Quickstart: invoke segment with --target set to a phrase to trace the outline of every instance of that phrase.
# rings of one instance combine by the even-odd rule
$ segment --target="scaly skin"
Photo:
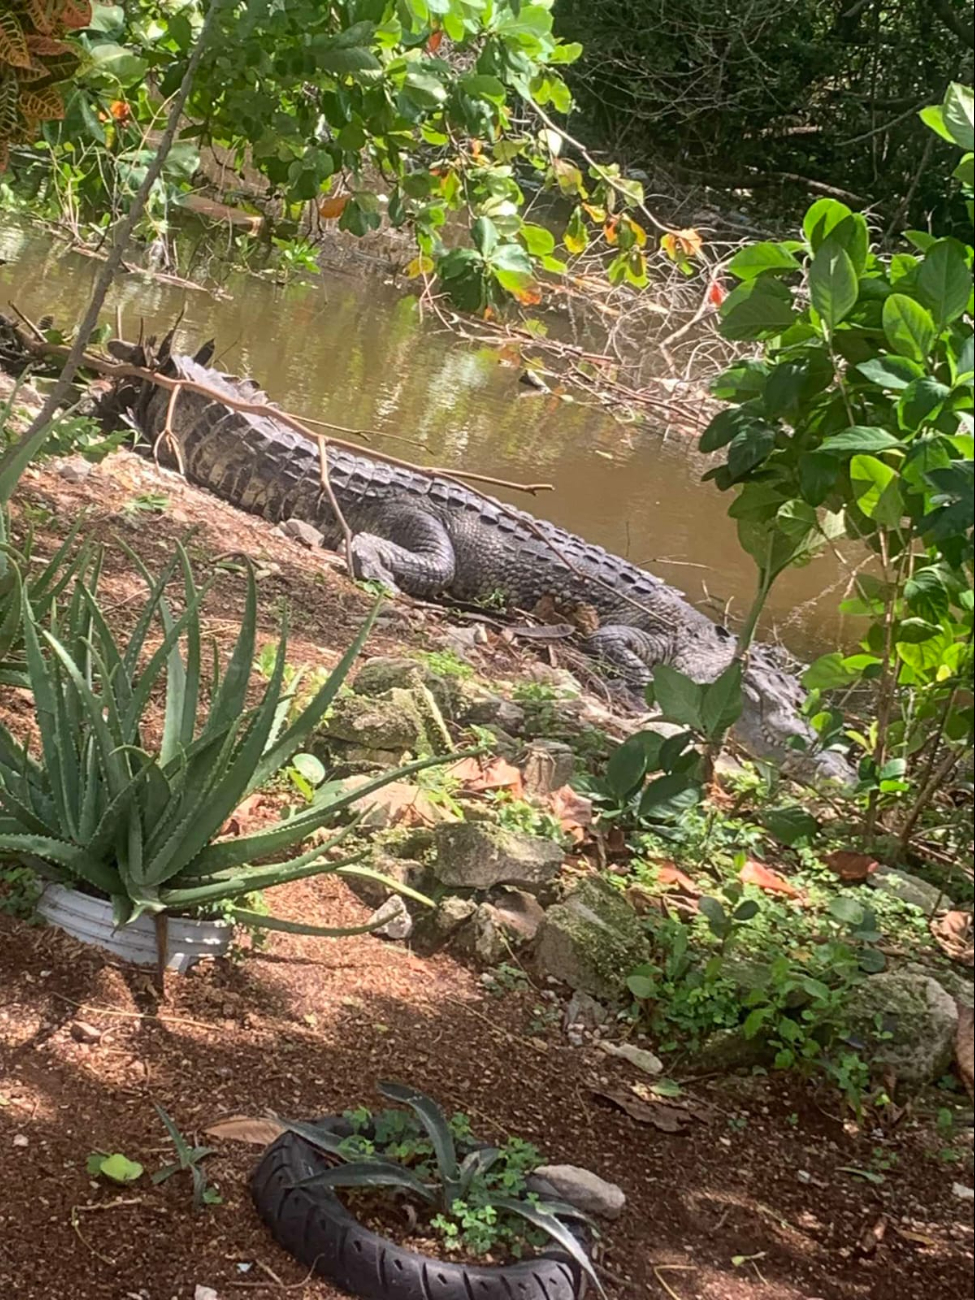
[[[614,664],[631,686],[639,687],[651,678],[654,665],[667,662],[697,681],[713,681],[733,660],[736,638],[689,604],[682,594],[640,568],[557,527],[436,476],[426,476],[330,447],[328,453],[330,485],[354,536],[353,553],[358,577],[372,578],[416,596],[476,601],[501,595],[513,606],[529,611],[544,597],[595,608],[600,628],[584,647]],[[276,522],[295,517],[315,525],[333,550],[342,544],[342,531],[321,484],[318,448],[276,420],[270,403],[267,416],[240,413],[184,388],[176,404],[172,423],[187,477],[241,509]],[[795,753],[786,746],[791,735],[812,741],[812,733],[798,711],[803,695],[795,679],[780,670],[762,647],[754,648],[745,678],[745,708],[735,733],[755,755],[796,763]],[[253,383],[227,377],[183,355],[169,360],[169,372],[238,399],[266,401]],[[140,404],[138,423],[153,443],[165,425],[170,392],[156,386]],[[848,780],[850,771],[837,754],[820,754],[813,761],[816,775]]]

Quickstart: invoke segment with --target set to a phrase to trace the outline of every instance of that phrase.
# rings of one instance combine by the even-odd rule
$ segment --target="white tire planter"
[[[155,966],[158,960],[156,927],[153,917],[145,914],[123,928],[115,925],[110,902],[52,882],[45,888],[37,904],[37,912],[48,922],[75,938],[103,949],[124,960],[138,965]],[[232,941],[233,927],[229,922],[169,916],[167,920],[167,941],[166,968],[182,974],[201,959],[225,956]]]

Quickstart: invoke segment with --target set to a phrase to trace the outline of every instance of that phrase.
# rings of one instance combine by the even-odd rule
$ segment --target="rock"
[[[538,934],[536,955],[540,973],[599,998],[612,1002],[622,993],[627,976],[634,967],[649,960],[650,950],[642,922],[620,893],[596,876],[584,878],[561,902],[549,909]]]
[[[587,993],[578,990],[573,993],[566,1007],[563,1020],[564,1027],[580,1027],[587,1030],[593,1030],[607,1023],[611,1014],[604,1005]]]
[[[383,922],[371,933],[377,937],[395,941],[408,939],[413,930],[414,923],[403,899],[398,895],[393,894],[370,916],[370,923]]]
[[[473,944],[475,957],[484,965],[495,966],[507,955],[509,948],[500,914],[491,904],[483,903],[477,907],[473,917]]]
[[[193,1300],[220,1300],[217,1290],[210,1287],[197,1284],[195,1287]]]
[[[975,1007],[975,985],[972,980],[975,973],[971,967],[965,969],[951,968],[943,965],[928,966],[918,962],[911,962],[898,967],[899,970],[933,978],[956,1002],[969,1009]]]
[[[599,1044],[600,1049],[611,1056],[626,1060],[645,1073],[655,1077],[662,1073],[664,1067],[662,1061],[652,1052],[629,1043],[615,1043],[604,1041]]]
[[[322,730],[327,737],[374,750],[449,753],[452,743],[441,713],[429,691],[421,685],[409,690],[395,688],[374,696],[351,694],[338,698]]]
[[[477,905],[473,900],[453,895],[449,895],[442,900],[433,918],[433,924],[436,931],[443,936],[451,935],[472,918],[477,910]]]
[[[774,1058],[775,1052],[766,1038],[759,1034],[747,1038],[741,1027],[720,1029],[711,1034],[693,1056],[695,1072],[721,1074],[770,1064]]]
[[[534,939],[545,915],[544,909],[535,897],[527,891],[514,888],[505,888],[499,897],[494,900],[494,908],[505,931],[520,942],[529,942]]]
[[[537,1190],[542,1196],[551,1195],[566,1201],[581,1211],[611,1220],[618,1219],[622,1213],[626,1202],[625,1195],[620,1187],[583,1168],[570,1165],[544,1165],[534,1170],[528,1181],[531,1190]]]
[[[551,880],[559,871],[563,858],[563,852],[553,841],[484,823],[462,823],[440,826],[436,833],[436,859],[432,868],[438,880],[444,885],[486,891],[502,883],[531,888]]]
[[[357,694],[367,696],[385,695],[389,691],[397,688],[412,691],[423,687],[430,692],[443,714],[450,717],[456,712],[461,692],[461,680],[436,675],[425,663],[406,657],[380,656],[368,660],[359,670],[353,683],[353,691]]]
[[[519,735],[524,727],[526,720],[525,710],[517,703],[497,695],[491,694],[476,697],[463,702],[461,716],[464,723],[498,729],[511,736]]]
[[[967,1186],[958,1182],[953,1182],[952,1187],[952,1195],[959,1199],[969,1201],[975,1200],[975,1189],[967,1187]]]
[[[575,756],[571,747],[563,742],[538,739],[528,745],[522,767],[525,791],[528,795],[546,796],[568,784],[575,770]]]
[[[82,457],[77,456],[66,459],[59,464],[57,472],[62,479],[71,484],[78,484],[84,482],[91,474],[94,468],[93,464]]]
[[[299,518],[292,517],[284,521],[280,526],[280,531],[287,537],[311,549],[320,549],[324,543],[324,535],[310,523]]]
[[[854,990],[849,1000],[847,1022],[854,1035],[866,1043],[865,1058],[872,1066],[891,1070],[908,1090],[914,1090],[938,1079],[947,1071],[953,1058],[958,1012],[954,999],[930,976],[903,971],[893,971],[871,976]],[[885,1040],[878,1031],[878,1022],[882,1032],[891,1036]]]
[[[448,808],[433,801],[429,795],[417,786],[405,781],[393,781],[377,790],[371,792],[352,805],[363,813],[359,824],[365,829],[382,831],[401,823],[433,825],[441,821],[456,821],[458,816]],[[351,790],[368,783],[372,778],[367,775],[353,775],[343,780],[343,789]]]
[[[953,905],[951,899],[937,886],[909,873],[880,864],[876,870],[867,877],[867,881],[872,887],[902,900],[919,908],[928,916],[938,909],[950,910]]]
[[[78,1020],[72,1022],[70,1029],[71,1035],[77,1042],[85,1044],[93,1044],[99,1042],[103,1035],[103,1031],[86,1022]]]

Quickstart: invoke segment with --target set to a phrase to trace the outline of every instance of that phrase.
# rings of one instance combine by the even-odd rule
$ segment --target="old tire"
[[[408,1250],[362,1226],[329,1189],[314,1186],[299,1188],[293,1185],[326,1166],[322,1153],[295,1133],[285,1132],[267,1148],[251,1179],[251,1191],[259,1214],[279,1244],[308,1268],[312,1268],[342,1290],[367,1300],[575,1300],[581,1288],[578,1268],[567,1256],[552,1253],[502,1267],[454,1264]]]

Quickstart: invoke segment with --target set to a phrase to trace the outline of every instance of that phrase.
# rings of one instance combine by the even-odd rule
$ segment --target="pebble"
[[[103,1031],[88,1023],[80,1020],[72,1022],[70,1029],[71,1035],[78,1043],[92,1044],[97,1043],[103,1037]]]
[[[971,1201],[975,1198],[975,1189],[966,1186],[960,1183],[956,1182],[952,1184],[952,1194],[959,1199]]]
[[[194,1291],[194,1300],[219,1300],[219,1296],[217,1291],[210,1287],[197,1284]]]
[[[601,1050],[612,1056],[624,1059],[645,1073],[655,1077],[663,1072],[663,1063],[654,1053],[627,1043],[618,1044],[610,1042],[600,1042],[599,1046]]]
[[[29,1138],[23,1134],[18,1134],[13,1137],[12,1141],[13,1147],[24,1148],[29,1147]]]

